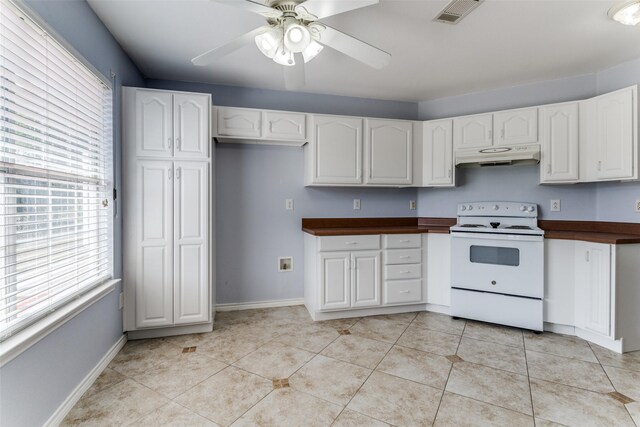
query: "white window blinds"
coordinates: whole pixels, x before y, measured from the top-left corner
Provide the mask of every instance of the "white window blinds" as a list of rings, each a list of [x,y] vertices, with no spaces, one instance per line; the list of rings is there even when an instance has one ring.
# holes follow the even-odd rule
[[[112,107],[111,90],[101,80],[25,14],[5,0],[0,0],[0,341],[111,277],[112,265],[112,219],[110,189],[112,149]]]

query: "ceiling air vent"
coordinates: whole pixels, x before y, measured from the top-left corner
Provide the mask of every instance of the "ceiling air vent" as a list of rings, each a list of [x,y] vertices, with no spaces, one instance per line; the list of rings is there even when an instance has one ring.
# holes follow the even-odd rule
[[[480,5],[485,0],[452,0],[434,19],[433,21],[450,24],[456,24],[459,22],[472,11]]]

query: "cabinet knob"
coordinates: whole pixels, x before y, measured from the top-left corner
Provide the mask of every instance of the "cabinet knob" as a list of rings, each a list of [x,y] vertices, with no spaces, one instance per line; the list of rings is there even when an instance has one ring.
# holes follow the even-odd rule
[[[181,148],[180,138],[176,138],[176,147],[179,151]]]
[[[176,169],[176,178],[179,179],[181,178],[181,169],[180,167]]]
[[[168,148],[171,149],[172,147],[172,138],[168,138]]]
[[[452,174],[452,170],[450,168],[448,171],[448,178],[451,178]]]
[[[547,164],[547,173],[550,174],[551,172],[551,164]]]
[[[585,254],[585,260],[586,262],[590,262],[590,251],[586,251]]]
[[[602,162],[600,161],[598,161],[597,168],[598,171],[601,171],[602,166]]]
[[[172,169],[169,169],[168,172],[168,179],[171,180],[172,178],[173,173]]]

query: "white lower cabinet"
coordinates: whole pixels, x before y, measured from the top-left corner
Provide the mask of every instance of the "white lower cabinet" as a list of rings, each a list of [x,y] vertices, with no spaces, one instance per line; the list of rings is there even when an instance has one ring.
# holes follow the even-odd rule
[[[594,332],[607,337],[611,336],[611,245],[585,242],[576,242],[575,255],[575,322],[576,327]]]
[[[346,313],[363,313],[359,309],[392,310],[396,306],[424,303],[424,287],[422,257],[422,239],[420,235],[377,235],[317,237],[305,234],[305,304],[315,320],[324,319],[323,314],[335,312]]]

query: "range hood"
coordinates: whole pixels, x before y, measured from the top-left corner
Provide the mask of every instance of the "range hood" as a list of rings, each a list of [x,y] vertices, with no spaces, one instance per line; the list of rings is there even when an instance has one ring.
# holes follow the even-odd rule
[[[494,147],[476,150],[463,150],[455,152],[455,166],[462,168],[492,166],[538,164],[540,160],[540,146],[536,144],[534,145],[523,145],[507,147]]]

